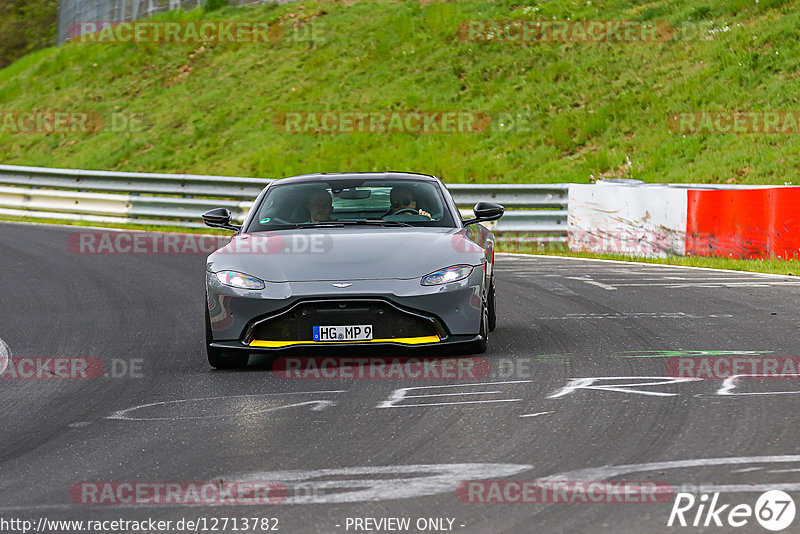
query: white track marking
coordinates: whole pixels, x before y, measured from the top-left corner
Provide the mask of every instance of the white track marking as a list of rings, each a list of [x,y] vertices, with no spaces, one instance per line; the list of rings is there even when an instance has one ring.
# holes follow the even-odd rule
[[[741,378],[746,378],[755,379],[759,378],[770,379],[774,379],[776,375],[750,374],[745,374],[743,375],[732,375],[726,378],[719,389],[717,390],[716,395],[723,396],[748,396],[771,395],[775,395],[800,394],[800,391],[783,391],[761,392],[755,392],[733,393],[732,391],[737,388],[737,380]]]
[[[634,394],[665,397],[670,396],[677,396],[677,393],[672,393],[656,391],[644,391],[637,389],[632,389],[647,386],[659,386],[704,380],[696,377],[686,378],[646,376],[641,377],[631,376],[625,377],[592,377],[569,379],[567,385],[547,397],[551,399],[559,398],[573,393],[579,390],[591,390]],[[605,381],[615,381],[622,380],[628,381],[633,380],[649,380],[646,382],[639,382],[616,384],[598,384],[598,382]]]
[[[679,276],[650,277],[646,276],[636,276],[635,273],[630,273],[634,276],[609,278],[603,275],[599,275],[606,282],[616,283],[617,282],[634,282],[651,281],[671,283],[688,282],[704,283],[705,282],[742,281],[756,281],[766,283],[782,283],[782,280],[774,281],[768,281],[761,278],[753,278],[749,276],[749,273],[745,273],[741,276],[736,277],[722,276],[703,277]],[[575,277],[575,279],[583,280],[584,278]],[[641,273],[645,275],[651,273]]]
[[[564,481],[585,480],[600,481],[631,474],[672,469],[764,463],[777,463],[800,462],[800,455],[785,455],[783,456],[760,456],[696,459],[598,467],[564,472],[538,479],[538,481]],[[740,484],[702,485],[704,491],[710,493],[714,492],[725,493],[753,492],[759,493],[775,489],[786,491],[800,491],[800,482],[778,483],[772,482],[760,484]]]
[[[499,253],[498,251],[497,256],[510,257],[529,260],[540,258],[589,262],[599,262],[637,267],[649,268],[654,270],[667,269],[686,269],[716,272],[737,273],[744,273],[752,276],[767,277],[774,277],[793,282],[800,283],[800,277],[795,277],[784,275],[769,273],[760,273],[749,271],[739,271],[727,269],[719,269],[704,267],[644,263],[633,261],[628,261],[588,258],[584,258],[565,256],[537,255],[514,253]]]
[[[695,283],[691,282],[685,283],[663,282],[664,283],[654,282],[640,283],[636,282],[630,283],[616,283],[616,287],[654,287],[677,288],[695,288],[748,287],[759,287],[784,286],[784,282],[762,281],[742,281],[740,282],[699,282]]]
[[[236,415],[249,415],[262,414],[284,409],[289,408],[312,405],[311,411],[320,411],[335,404],[334,401],[320,400],[318,401],[307,401],[285,405],[275,406],[243,413]],[[132,421],[167,421],[190,420],[204,419],[225,418],[231,417],[230,413],[221,415],[193,416],[154,418],[109,417],[109,419],[116,419]]]
[[[546,317],[538,317],[537,320],[578,320],[601,319],[614,319],[618,320],[627,319],[647,318],[664,319],[689,319],[712,318],[733,318],[732,314],[712,314],[699,316],[680,312],[620,312],[618,313],[597,313],[569,314],[564,316]]]
[[[411,391],[460,387],[490,387],[501,384],[509,384],[528,383],[533,382],[530,380],[519,380],[515,381],[506,381],[479,383],[461,384],[450,384],[434,386],[421,386],[417,387],[401,388],[393,390],[388,399],[380,402],[375,408],[395,408],[410,407],[433,406],[445,406],[463,404],[496,403],[497,402],[516,402],[523,399],[490,399],[474,401],[464,401],[445,403],[411,404],[401,405],[397,403],[409,398],[434,398],[444,396],[441,394],[429,394],[408,396],[407,393]],[[480,392],[467,392],[452,394],[450,395],[468,395],[499,393],[494,391],[482,391]]]
[[[165,417],[151,418],[130,416],[131,412],[150,407],[157,406],[177,405],[183,403],[194,403],[198,402],[274,396],[287,395],[319,394],[332,393],[343,393],[348,390],[332,390],[328,391],[317,391],[301,392],[254,394],[229,396],[183,399],[150,403],[136,406],[115,412],[105,419],[136,421],[168,421],[190,419],[205,419],[230,417],[230,414],[202,416],[176,417]],[[311,411],[319,411],[334,404],[333,401],[315,400],[274,407],[275,406],[236,415],[249,415],[269,412],[285,408],[315,404]]]
[[[462,481],[509,477],[531,469],[531,465],[515,464],[465,463],[461,464],[442,464],[352,467],[331,469],[271,471],[242,474],[230,474],[219,477],[224,480],[251,481],[270,481],[284,484],[287,489],[287,498],[279,504],[307,504],[367,502],[420,497],[445,493],[454,493]],[[293,492],[293,487],[301,491]]]
[[[520,418],[534,417],[555,413],[551,411],[546,411],[548,412],[541,412],[529,414],[519,415]]]
[[[608,290],[617,290],[617,287],[611,285],[596,281],[592,280],[584,280],[585,283],[599,287]]]
[[[499,394],[503,391],[482,391],[480,392],[451,393],[418,395],[404,396],[403,399],[418,398],[442,397],[449,396],[455,396],[476,395]]]
[[[212,479],[242,482],[274,482],[283,484],[287,491],[286,499],[273,505],[369,502],[422,497],[439,494],[454,493],[463,481],[502,478],[517,475],[534,467],[527,464],[464,463],[460,464],[434,464],[352,467],[306,470],[267,471],[238,474],[228,474]],[[188,504],[184,505],[166,504],[103,504],[96,507],[105,510],[113,509],[212,508],[232,508],[225,504]],[[0,513],[21,512],[37,510],[87,510],[87,504],[36,504],[28,506],[0,506]]]
[[[0,376],[4,373],[8,366],[10,357],[11,355],[10,350],[3,340],[0,338]]]
[[[378,406],[381,408],[411,408],[422,407],[445,406],[472,404],[498,403],[501,402],[518,402],[524,399],[497,399],[495,400],[463,401],[453,402],[432,403],[402,405],[382,406]]]
[[[729,471],[732,473],[741,473],[757,471],[763,470],[763,468],[761,467],[752,467],[750,468],[745,468]]]
[[[533,283],[555,294],[563,296],[577,296],[577,293],[565,286],[557,282],[550,280],[534,280]]]

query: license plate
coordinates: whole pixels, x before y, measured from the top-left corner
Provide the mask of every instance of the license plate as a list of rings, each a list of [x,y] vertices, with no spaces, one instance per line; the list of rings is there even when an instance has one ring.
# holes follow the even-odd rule
[[[340,326],[313,326],[313,340],[320,342],[348,341],[373,340],[373,332],[372,325],[358,325]]]

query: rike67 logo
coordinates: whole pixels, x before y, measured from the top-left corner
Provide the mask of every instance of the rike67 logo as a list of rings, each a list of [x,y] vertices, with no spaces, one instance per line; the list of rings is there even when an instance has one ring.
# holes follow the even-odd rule
[[[737,528],[752,524],[753,518],[762,527],[770,531],[781,531],[787,529],[793,522],[796,512],[795,503],[791,496],[781,490],[770,490],[760,495],[753,506],[744,503],[736,504],[718,504],[720,493],[707,494],[703,493],[698,497],[690,493],[677,493],[668,521],[666,526],[717,527],[730,527]]]

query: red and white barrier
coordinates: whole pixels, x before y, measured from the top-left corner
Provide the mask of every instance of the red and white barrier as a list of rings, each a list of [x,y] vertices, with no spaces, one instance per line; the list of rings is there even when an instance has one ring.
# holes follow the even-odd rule
[[[778,187],[770,188],[739,190],[690,190],[687,199],[687,232],[686,255],[768,259],[772,257],[791,259],[800,257],[800,187]]]
[[[687,190],[664,186],[648,186],[599,183],[595,184],[570,184],[568,210],[568,235],[571,250],[601,253],[618,253],[647,256],[685,255],[686,238]]]
[[[617,253],[646,256],[690,255],[764,259],[774,257],[789,259],[800,257],[800,187],[772,187],[724,189],[685,188],[662,185],[600,183],[596,184],[571,184],[569,189],[568,230],[570,250],[600,253]]]

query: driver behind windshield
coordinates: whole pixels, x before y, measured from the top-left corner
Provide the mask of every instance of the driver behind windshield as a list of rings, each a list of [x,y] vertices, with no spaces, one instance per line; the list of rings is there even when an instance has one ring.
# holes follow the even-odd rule
[[[432,219],[430,213],[420,208],[417,208],[417,204],[413,189],[409,186],[394,186],[390,193],[390,210],[383,216],[385,217],[390,215],[408,213],[423,216]]]
[[[311,194],[308,201],[307,206],[310,216],[310,222],[314,223],[321,222],[327,222],[331,220],[332,206],[332,199],[329,193],[325,190],[318,190]]]

